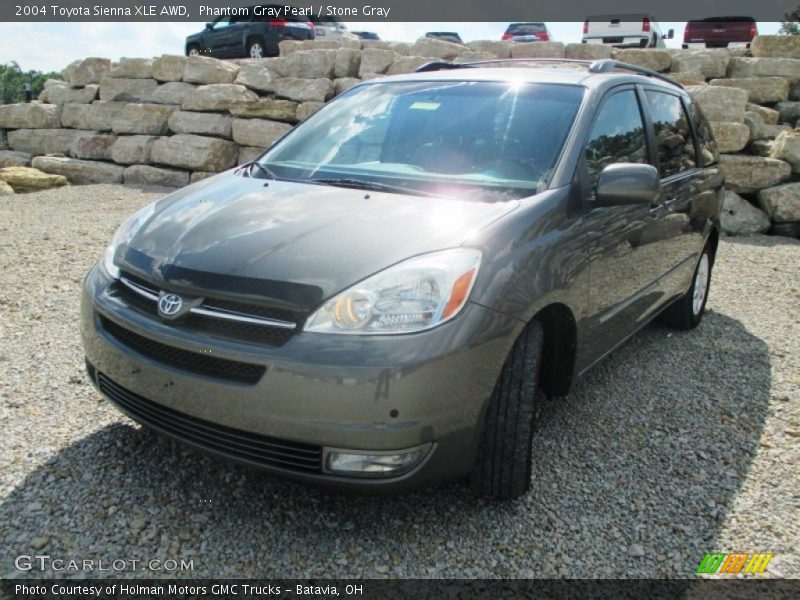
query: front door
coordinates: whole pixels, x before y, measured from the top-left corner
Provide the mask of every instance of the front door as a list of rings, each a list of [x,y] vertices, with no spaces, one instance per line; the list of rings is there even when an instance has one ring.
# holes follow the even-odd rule
[[[221,57],[230,55],[241,46],[241,28],[243,24],[240,17],[224,17],[214,22],[212,30],[207,34],[208,44],[213,56]]]

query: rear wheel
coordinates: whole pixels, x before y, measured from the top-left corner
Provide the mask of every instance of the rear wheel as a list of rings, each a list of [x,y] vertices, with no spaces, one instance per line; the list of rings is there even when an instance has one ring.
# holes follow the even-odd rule
[[[508,356],[489,403],[477,463],[469,478],[471,488],[480,495],[498,499],[512,499],[523,495],[530,489],[532,460],[531,453],[532,437],[536,427],[543,399],[539,386],[539,378],[544,330],[538,322],[531,322],[521,334]]]
[[[187,51],[187,56],[197,56],[201,54],[201,50],[199,46],[195,44],[192,44],[188,46]]]
[[[252,38],[248,40],[247,47],[247,53],[250,58],[262,58],[266,56],[264,42],[261,38]]]
[[[687,292],[664,311],[661,316],[661,320],[667,325],[674,328],[687,330],[696,327],[700,322],[704,313],[709,291],[713,259],[710,248],[706,246],[697,265],[691,287]]]

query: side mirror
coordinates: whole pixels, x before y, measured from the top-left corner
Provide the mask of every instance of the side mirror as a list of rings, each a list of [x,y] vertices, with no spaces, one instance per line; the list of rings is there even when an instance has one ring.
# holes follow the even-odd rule
[[[659,174],[654,166],[646,164],[624,163],[615,163],[604,168],[599,177],[596,189],[595,203],[598,207],[654,203],[659,195]]]
[[[674,29],[669,29],[667,35],[667,39],[673,39],[674,37]]]
[[[208,30],[212,30],[213,28],[213,24],[209,22],[205,24],[205,28]]]

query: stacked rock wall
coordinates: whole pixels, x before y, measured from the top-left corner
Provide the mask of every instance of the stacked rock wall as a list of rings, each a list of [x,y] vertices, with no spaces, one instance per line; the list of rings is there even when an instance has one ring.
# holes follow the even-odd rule
[[[766,232],[800,235],[800,132],[793,129],[800,118],[800,36],[759,36],[748,51],[708,50],[618,49],[578,44],[545,43],[523,44],[501,41],[477,41],[462,45],[424,38],[414,43],[333,41],[281,42],[281,57],[222,61],[206,57],[164,56],[152,59],[122,59],[117,63],[97,57],[71,63],[63,72],[64,81],[48,81],[38,103],[0,106],[0,167],[30,165],[47,173],[62,175],[75,184],[107,182],[178,187],[252,159],[328,100],[364,79],[409,72],[432,59],[459,62],[508,58],[616,59],[666,73],[684,85],[711,121],[722,157],[721,162],[728,186],[722,221],[731,233]]]

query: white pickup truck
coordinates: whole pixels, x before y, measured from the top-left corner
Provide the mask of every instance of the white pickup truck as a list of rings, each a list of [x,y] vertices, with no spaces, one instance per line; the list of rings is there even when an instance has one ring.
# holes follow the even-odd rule
[[[658,47],[665,48],[665,40],[674,38],[674,30],[670,29],[665,36],[660,26],[650,15],[642,14],[591,15],[584,21],[582,43],[608,45],[616,47],[635,47],[639,48]]]

